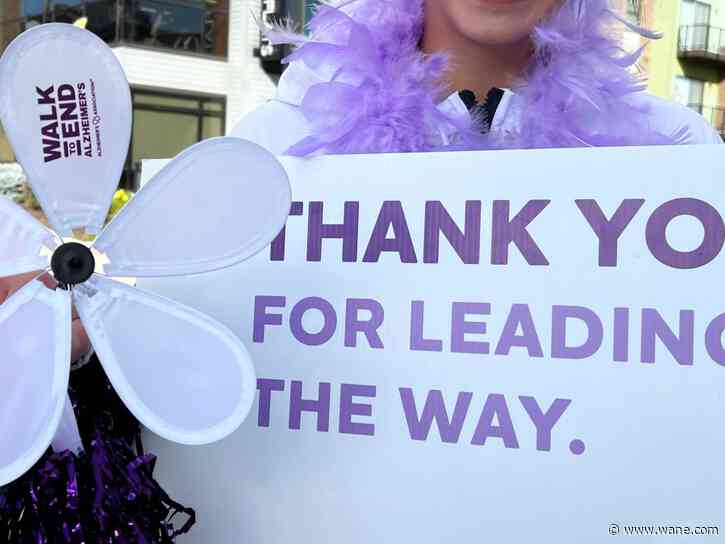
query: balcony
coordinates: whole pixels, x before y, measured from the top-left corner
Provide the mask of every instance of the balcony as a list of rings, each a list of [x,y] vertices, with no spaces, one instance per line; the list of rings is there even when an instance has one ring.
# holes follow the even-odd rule
[[[22,13],[23,0],[0,0],[9,4],[18,4],[14,11],[11,6],[5,8],[6,20],[0,22],[0,52],[17,35],[30,27],[49,22],[73,23],[92,31],[112,46],[127,45],[146,47],[184,53],[221,57],[227,57],[229,20],[228,9],[228,0],[82,0],[46,1],[44,7],[31,14],[9,19],[7,13]]]
[[[680,26],[678,41],[678,57],[681,59],[690,59],[705,62],[714,63],[725,65],[725,29],[714,27],[707,24],[695,24],[695,25]]]
[[[699,113],[717,130],[721,137],[725,140],[725,108],[717,107],[710,107],[699,104],[688,104],[689,107]]]

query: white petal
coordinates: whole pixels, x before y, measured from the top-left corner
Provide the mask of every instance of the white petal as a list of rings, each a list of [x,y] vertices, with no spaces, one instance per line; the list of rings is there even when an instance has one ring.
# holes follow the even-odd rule
[[[242,342],[225,327],[193,309],[95,274],[88,282],[74,288],[74,300],[93,345],[114,388],[130,410],[146,427],[166,439],[186,444],[206,444],[224,438],[239,426],[251,408],[256,386],[255,373],[248,353]]]
[[[289,213],[291,194],[289,183],[285,170],[273,155],[256,144],[235,138],[215,138],[196,144],[180,154],[146,185],[99,236],[94,247],[108,256],[111,262],[104,267],[107,274],[113,276],[162,276],[192,274],[227,267],[247,259],[265,247],[281,230]]]
[[[51,291],[38,281],[32,281],[7,299],[0,309],[0,403],[0,485],[4,485],[18,478],[35,464],[48,447],[58,426],[65,402],[70,369],[71,304],[68,292],[60,290]]]
[[[57,243],[51,232],[27,212],[19,206],[5,198],[0,197],[0,277],[10,276],[48,268],[48,257],[40,254],[42,248],[54,249]]]
[[[54,436],[51,443],[53,450],[57,452],[68,450],[77,454],[83,451],[83,446],[76,418],[70,397],[66,396],[63,412]]]
[[[131,103],[129,87],[122,69],[111,49],[99,38],[90,32],[68,24],[43,24],[23,33],[10,44],[0,60],[0,118],[17,157],[52,226],[62,236],[70,236],[74,228],[84,228],[91,233],[98,233],[103,225],[127,155],[131,126]],[[71,153],[71,145],[80,150],[81,156]],[[66,158],[66,144],[70,154]]]

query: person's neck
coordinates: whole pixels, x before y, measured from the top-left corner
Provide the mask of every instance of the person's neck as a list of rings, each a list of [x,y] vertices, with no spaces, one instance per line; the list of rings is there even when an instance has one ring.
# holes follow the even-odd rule
[[[531,42],[527,39],[518,44],[496,45],[484,45],[470,41],[464,37],[442,29],[427,28],[423,35],[420,46],[423,53],[428,54],[441,52],[450,55],[449,68],[445,76],[446,94],[466,89],[474,92],[481,101],[492,87],[510,88],[515,80],[522,74],[529,62],[532,50]]]

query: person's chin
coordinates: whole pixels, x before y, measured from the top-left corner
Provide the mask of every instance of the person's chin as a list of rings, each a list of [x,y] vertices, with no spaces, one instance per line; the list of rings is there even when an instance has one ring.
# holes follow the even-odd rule
[[[484,9],[490,12],[503,11],[518,11],[532,8],[532,0],[466,0],[471,4],[479,9]]]
[[[481,45],[492,46],[505,46],[519,43],[529,37],[531,30],[527,25],[520,28],[516,25],[511,24],[507,25],[492,24],[482,25],[476,25],[469,22],[459,31],[471,41]]]

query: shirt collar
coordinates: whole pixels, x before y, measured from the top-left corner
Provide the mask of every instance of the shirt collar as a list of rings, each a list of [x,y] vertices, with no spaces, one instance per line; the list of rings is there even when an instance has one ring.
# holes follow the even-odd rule
[[[443,113],[457,120],[464,121],[468,119],[470,114],[468,108],[457,92],[451,94],[438,105],[438,109]],[[502,89],[504,93],[497,109],[491,123],[491,129],[494,130],[502,127],[508,116],[508,111],[511,104],[511,100],[515,93],[509,89]]]

